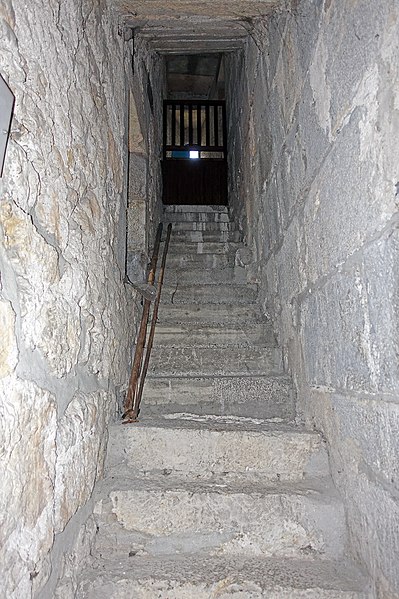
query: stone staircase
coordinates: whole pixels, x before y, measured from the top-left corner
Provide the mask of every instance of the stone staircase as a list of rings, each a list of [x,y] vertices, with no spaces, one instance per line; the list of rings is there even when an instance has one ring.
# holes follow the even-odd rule
[[[264,319],[256,303],[256,286],[246,283],[244,268],[235,265],[240,236],[224,207],[174,207],[166,207],[165,220],[174,223],[164,290],[151,365],[145,388],[140,423],[126,426],[119,424],[111,426],[105,478],[96,490],[95,516],[97,523],[96,548],[89,568],[82,573],[76,598],[83,599],[238,599],[253,598],[282,599],[365,599],[371,597],[365,579],[347,557],[347,535],[343,507],[330,479],[326,448],[320,435],[295,423],[295,405],[290,380],[282,371],[281,358],[270,323]]]

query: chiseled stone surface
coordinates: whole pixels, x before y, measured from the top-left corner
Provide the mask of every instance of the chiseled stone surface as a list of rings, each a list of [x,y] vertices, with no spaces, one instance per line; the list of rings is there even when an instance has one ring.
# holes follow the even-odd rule
[[[399,596],[399,535],[397,463],[399,454],[398,429],[399,350],[398,339],[398,166],[395,160],[399,130],[399,71],[398,67],[399,7],[395,0],[380,3],[301,0],[290,13],[274,15],[266,24],[258,21],[240,59],[230,56],[227,66],[230,102],[230,170],[241,175],[230,182],[233,209],[254,255],[253,276],[259,283],[260,297],[265,311],[275,325],[277,337],[282,347],[286,369],[293,375],[298,393],[298,406],[306,420],[324,431],[330,450],[335,480],[345,499],[353,550],[369,569],[377,597],[385,599]]]
[[[81,599],[130,599],[133,594],[140,599],[149,599],[155,596],[161,599],[207,599],[214,597],[227,599],[370,599],[370,594],[356,571],[348,565],[337,562],[295,560],[289,562],[276,558],[261,560],[255,558],[235,557],[230,559],[207,556],[197,556],[194,563],[192,556],[187,557],[178,556],[167,558],[141,558],[131,559],[132,566],[127,568],[126,563],[119,560],[110,563],[100,559],[79,588]],[[103,573],[111,567],[112,577]]]
[[[277,480],[286,481],[302,479],[306,474],[323,475],[328,471],[328,464],[325,445],[318,434],[298,429],[294,426],[285,426],[257,419],[238,417],[199,416],[192,414],[177,413],[155,417],[142,417],[135,427],[135,435],[131,434],[129,427],[117,424],[110,427],[110,440],[107,458],[107,462],[110,469],[125,465],[135,469],[146,471],[152,469],[174,471],[184,477],[208,478],[214,473],[226,473],[231,479],[245,472],[252,473],[266,480]]]
[[[21,380],[12,375],[0,379],[0,394],[2,401],[0,412],[0,458],[1,480],[0,490],[1,534],[0,554],[3,574],[0,580],[0,595],[12,599],[31,596],[34,591],[40,589],[49,574],[50,565],[48,554],[53,542],[53,529],[54,489],[56,466],[56,433],[57,427],[55,398],[48,392],[40,388],[32,382]]]
[[[18,361],[18,350],[15,333],[15,315],[11,303],[1,299],[0,304],[0,367],[0,380],[12,373],[15,368]]]
[[[78,393],[69,404],[67,409],[60,420],[56,439],[57,453],[55,486],[54,490],[55,498],[55,532],[61,531],[80,506],[85,504],[91,495],[96,480],[102,474],[107,436],[107,425],[111,416],[113,402],[106,392],[100,391],[95,393],[87,394]]]
[[[55,599],[76,599],[76,592],[78,584],[78,576],[82,568],[84,567],[93,551],[95,537],[97,529],[97,525],[94,517],[92,514],[80,527],[78,534],[75,536],[73,544],[70,550],[63,553],[63,557],[59,574],[60,580],[52,596]]]
[[[133,531],[142,535],[136,551],[140,550],[151,555],[179,553],[191,553],[195,550],[205,550],[215,555],[245,555],[293,557],[313,557],[317,554],[325,558],[342,558],[346,545],[346,530],[342,504],[325,480],[308,480],[306,484],[295,483],[268,486],[261,480],[256,482],[246,481],[245,475],[233,483],[226,482],[222,476],[216,477],[211,481],[183,481],[162,474],[135,478],[122,476],[112,480],[112,488],[108,500],[103,500],[96,508],[96,512],[101,514],[100,529],[106,516],[111,521],[112,514],[116,515],[114,550],[116,552],[120,530]]]
[[[47,579],[60,569],[63,529],[69,520],[69,536],[73,535],[75,515],[86,501],[101,470],[105,449],[105,429],[115,409],[118,390],[126,384],[132,332],[135,326],[135,307],[126,308],[131,294],[123,287],[125,236],[125,104],[123,40],[118,34],[118,22],[104,1],[86,2],[74,0],[52,3],[38,1],[6,0],[0,9],[0,71],[14,93],[16,100],[3,176],[0,180],[0,355],[1,473],[1,595],[10,599],[54,597],[54,584],[44,592]],[[61,549],[55,555],[53,545]]]

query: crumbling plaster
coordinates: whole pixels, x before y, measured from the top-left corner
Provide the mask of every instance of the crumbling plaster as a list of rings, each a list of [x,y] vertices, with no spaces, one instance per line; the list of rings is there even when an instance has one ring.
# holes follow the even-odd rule
[[[255,21],[244,51],[227,61],[229,106],[230,186],[232,207],[254,254],[251,277],[259,281],[264,310],[272,317],[283,351],[284,363],[296,382],[299,409],[306,422],[322,430],[328,441],[334,479],[345,501],[353,551],[369,570],[378,598],[391,599],[399,596],[399,511],[398,507],[399,409],[399,275],[398,271],[399,239],[397,138],[399,133],[399,5],[393,0],[377,3],[360,0],[302,0],[290,10],[265,21]]]
[[[0,70],[16,97],[15,111],[0,192],[0,313],[1,335],[0,369],[0,458],[2,478],[0,489],[0,559],[2,566],[0,595],[8,598],[53,597],[55,581],[63,569],[63,552],[68,549],[89,512],[82,510],[101,471],[105,452],[107,424],[115,415],[119,390],[126,384],[135,313],[128,304],[133,296],[123,283],[125,262],[127,188],[125,183],[127,135],[123,38],[119,36],[116,20],[103,1],[48,3],[37,1],[4,0],[0,10]]]

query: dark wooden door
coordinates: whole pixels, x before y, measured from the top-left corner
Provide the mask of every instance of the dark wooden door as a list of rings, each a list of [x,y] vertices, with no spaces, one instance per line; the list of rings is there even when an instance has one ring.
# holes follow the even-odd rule
[[[173,100],[166,100],[164,104],[163,127],[163,159],[162,163],[163,183],[163,203],[168,204],[195,204],[206,205],[227,204],[226,124],[225,101]]]

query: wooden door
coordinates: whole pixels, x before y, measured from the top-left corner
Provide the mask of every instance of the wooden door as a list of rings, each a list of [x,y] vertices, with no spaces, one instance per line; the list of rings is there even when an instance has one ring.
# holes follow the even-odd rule
[[[164,104],[163,127],[163,159],[162,163],[163,183],[163,203],[168,204],[193,204],[206,205],[227,204],[226,124],[225,101],[175,100],[166,100]]]

